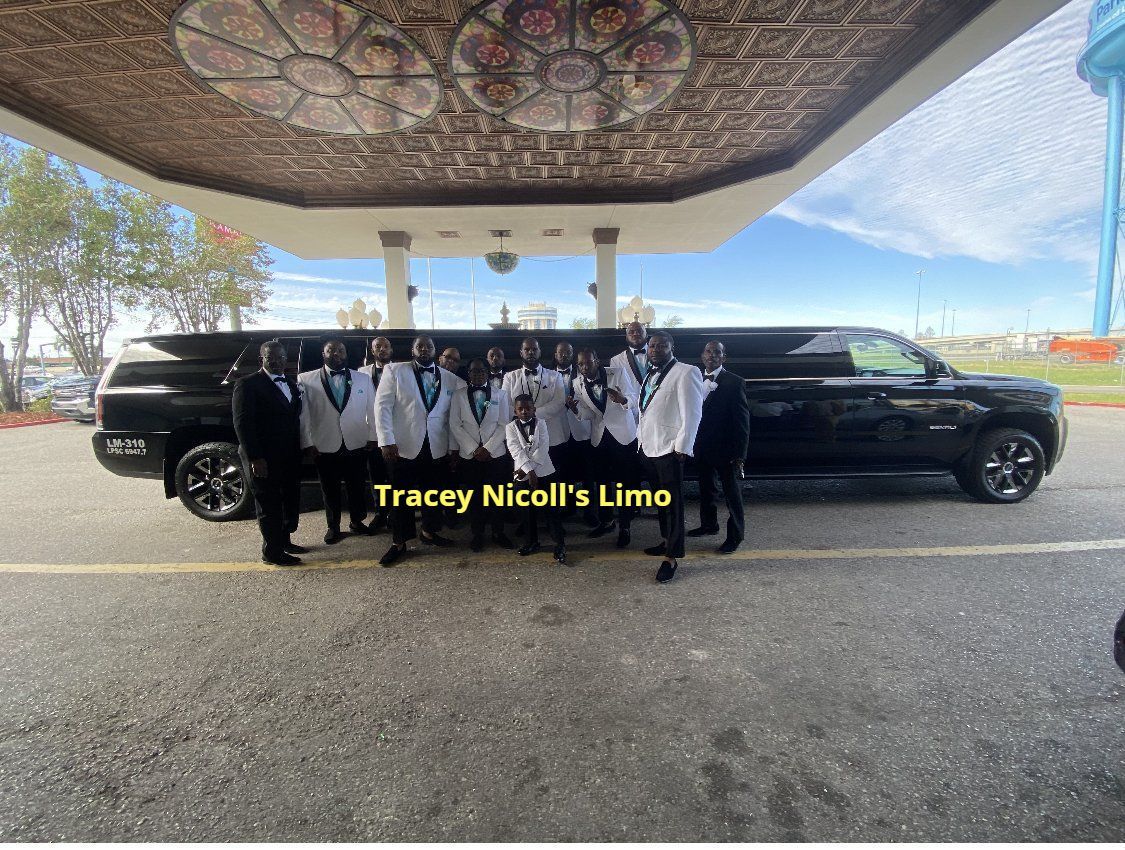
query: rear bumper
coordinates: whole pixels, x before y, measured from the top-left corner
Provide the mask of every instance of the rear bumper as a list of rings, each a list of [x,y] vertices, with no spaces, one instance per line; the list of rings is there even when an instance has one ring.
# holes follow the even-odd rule
[[[93,398],[77,398],[62,400],[53,400],[51,404],[51,411],[57,415],[74,420],[93,421],[95,417],[95,404]]]
[[[150,433],[111,431],[96,431],[92,437],[92,445],[96,459],[105,469],[119,476],[163,479],[163,462],[168,435],[160,433]]]

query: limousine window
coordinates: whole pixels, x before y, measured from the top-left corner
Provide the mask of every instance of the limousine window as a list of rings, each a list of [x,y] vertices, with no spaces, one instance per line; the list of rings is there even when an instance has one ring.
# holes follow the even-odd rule
[[[261,369],[260,354],[260,348],[262,343],[269,340],[264,339],[248,344],[226,378],[226,383],[232,383],[240,378],[251,374]],[[302,343],[300,338],[282,338],[277,339],[286,347],[287,366],[285,371],[287,375],[294,378],[297,376]]]
[[[135,386],[161,386],[174,387],[219,384],[227,377],[232,365],[243,352],[246,341],[219,337],[194,337],[186,335],[179,338],[129,343],[123,351],[113,372],[113,385],[118,387]]]
[[[739,369],[746,379],[818,378],[847,377],[849,368],[846,356],[840,348],[834,333],[816,332],[794,333],[752,333],[739,337],[737,363],[731,366]]]
[[[926,378],[925,358],[912,348],[898,341],[886,337],[866,334],[846,333],[847,346],[854,365],[854,373],[856,377],[903,377]]]
[[[307,337],[301,353],[300,362],[300,372],[314,371],[323,366],[323,346],[331,336],[323,337]],[[366,353],[369,343],[368,338],[340,335],[340,339],[344,341],[347,357],[347,368],[358,370],[365,362]]]

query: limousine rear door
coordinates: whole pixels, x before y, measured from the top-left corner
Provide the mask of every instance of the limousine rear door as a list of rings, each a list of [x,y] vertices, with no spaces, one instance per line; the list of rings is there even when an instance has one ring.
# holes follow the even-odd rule
[[[760,475],[809,472],[838,467],[846,462],[847,451],[841,440],[852,389],[849,379],[849,364],[834,332],[755,332],[740,338],[737,345],[738,357],[730,366],[744,375],[750,409],[749,472]]]
[[[959,384],[948,376],[927,376],[925,354],[904,341],[880,333],[841,331],[852,364],[854,393],[848,441],[855,445],[856,455],[867,466],[885,465],[928,467],[947,467],[962,451],[963,438],[974,409],[973,403],[960,397]]]

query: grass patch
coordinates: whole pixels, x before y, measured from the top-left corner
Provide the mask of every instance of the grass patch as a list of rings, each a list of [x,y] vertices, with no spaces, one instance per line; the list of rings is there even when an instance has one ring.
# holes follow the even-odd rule
[[[1018,360],[975,359],[971,360],[951,359],[950,364],[959,371],[1014,375],[1042,379],[1055,384],[1066,385],[1099,386],[1122,385],[1123,367],[1113,364],[1061,364],[1052,361],[1049,366],[1046,361]]]
[[[1125,405],[1125,393],[1100,393],[1070,392],[1064,394],[1064,402],[1108,403]]]

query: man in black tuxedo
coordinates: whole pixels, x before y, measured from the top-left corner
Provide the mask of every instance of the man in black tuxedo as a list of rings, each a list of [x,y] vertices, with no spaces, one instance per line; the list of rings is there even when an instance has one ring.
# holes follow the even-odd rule
[[[488,369],[489,381],[495,391],[503,388],[503,379],[505,372],[505,355],[502,348],[495,346],[488,350],[486,358]]]
[[[284,346],[275,340],[263,344],[260,349],[261,370],[239,380],[234,387],[232,404],[234,425],[244,466],[251,471],[250,487],[254,496],[257,519],[263,540],[262,559],[265,563],[281,566],[293,566],[302,563],[295,555],[308,551],[290,541],[290,535],[297,529],[299,519],[301,458],[300,425],[301,398],[297,382],[285,375],[286,355]]]
[[[726,358],[724,345],[715,339],[706,344],[702,356],[704,379],[704,397],[701,421],[694,448],[700,491],[700,526],[686,533],[692,537],[710,536],[719,533],[717,514],[715,479],[719,480],[729,513],[725,540],[715,551],[727,554],[735,551],[744,539],[744,516],[741,483],[749,436],[749,411],[743,378],[724,368]]]

